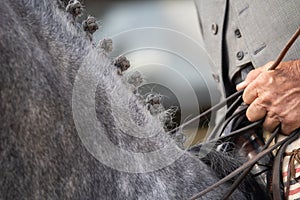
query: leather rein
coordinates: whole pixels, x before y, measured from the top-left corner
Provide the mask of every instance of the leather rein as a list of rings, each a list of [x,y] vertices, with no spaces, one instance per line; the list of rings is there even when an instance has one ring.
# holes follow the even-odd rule
[[[259,153],[251,159],[225,177],[194,196],[190,198],[193,200],[198,199],[207,193],[213,190],[222,184],[230,180],[236,176],[240,174],[240,175],[231,186],[227,193],[224,196],[224,200],[229,198],[231,194],[235,191],[243,179],[248,175],[250,171],[257,162],[265,156],[270,153],[274,150],[280,148],[277,154],[279,155],[275,158],[274,165],[273,163],[275,169],[273,177],[278,180],[272,182],[273,192],[274,190],[273,196],[274,200],[281,200],[282,196],[280,192],[280,174],[280,170],[282,158],[287,145],[294,141],[299,137],[300,129],[295,131],[280,141],[271,146],[270,145],[273,140],[280,132],[280,125],[271,135]],[[242,99],[241,97],[244,91],[238,91],[232,95],[227,98],[223,101],[209,109],[203,113],[184,123],[180,126],[169,132],[177,131],[181,129],[185,126],[209,114],[214,111],[218,110],[227,104],[227,102],[236,99],[234,104],[227,110],[233,110],[235,105]],[[191,147],[188,151],[199,151],[203,145],[221,142],[224,142],[228,140],[233,137],[237,137],[246,131],[250,129],[261,125],[264,120],[262,119],[238,130],[233,131],[229,134],[218,138],[210,140],[205,143]],[[275,70],[286,54],[291,46],[296,40],[300,34],[300,27],[298,29],[289,41],[273,64],[268,70]],[[300,154],[300,150],[296,153],[290,155],[294,158],[290,163],[292,163],[296,159],[300,164]],[[243,114],[247,108],[246,104],[243,109],[228,118],[228,120],[232,119],[236,115]],[[293,176],[293,170],[290,165],[288,171],[288,177]],[[217,123],[217,132],[221,125]],[[216,135],[216,132],[212,134]],[[289,184],[287,190],[287,192],[289,188]]]

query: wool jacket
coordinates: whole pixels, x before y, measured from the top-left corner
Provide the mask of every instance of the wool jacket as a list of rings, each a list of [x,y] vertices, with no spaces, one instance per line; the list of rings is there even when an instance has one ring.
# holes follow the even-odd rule
[[[214,78],[223,92],[229,84],[225,79],[231,80],[238,71],[250,63],[256,68],[262,66],[270,61],[275,60],[290,38],[300,26],[300,0],[195,0],[198,13],[201,32],[207,53],[212,67],[211,71]],[[284,60],[291,60],[300,59],[300,37],[289,51]]]

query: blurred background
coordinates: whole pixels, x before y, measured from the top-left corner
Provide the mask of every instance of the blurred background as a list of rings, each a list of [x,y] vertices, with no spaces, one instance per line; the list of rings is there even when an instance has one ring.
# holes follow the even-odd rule
[[[210,69],[201,38],[196,9],[193,0],[154,0],[136,1],[138,0],[107,1],[85,0],[84,3],[86,7],[87,13],[97,18],[100,28],[94,35],[95,44],[103,38],[112,38],[113,42],[114,50],[110,56],[114,58],[120,55],[125,55],[130,61],[131,65],[130,69],[127,73],[138,71],[143,75],[145,81],[139,92],[145,94],[150,92],[162,95],[162,104],[166,109],[172,106],[176,106],[179,108],[175,116],[175,120],[178,125],[198,115],[202,112],[218,102],[220,95],[217,90],[216,84],[212,77]],[[200,140],[205,136],[208,127],[208,123],[211,119],[208,117],[189,126],[185,132],[197,132],[197,136],[194,142]]]

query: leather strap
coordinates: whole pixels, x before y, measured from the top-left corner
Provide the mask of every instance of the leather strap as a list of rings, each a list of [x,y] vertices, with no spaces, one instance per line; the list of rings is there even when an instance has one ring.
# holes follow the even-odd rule
[[[285,154],[286,156],[290,156],[288,167],[287,174],[287,183],[286,187],[285,198],[288,199],[290,187],[290,180],[293,179],[297,181],[298,182],[299,177],[296,177],[295,161],[296,163],[297,161],[300,165],[300,148],[299,148],[297,149],[296,149],[291,152],[286,152]]]
[[[293,141],[297,138],[299,133],[298,131],[294,131],[293,133],[282,140],[278,142],[272,146],[264,150],[258,154],[250,160],[245,163],[240,167],[235,170],[227,176],[220,180],[216,183],[210,186],[204,190],[197,194],[190,198],[193,200],[197,199],[207,193],[213,190],[222,184],[223,184],[230,180],[239,174],[243,171],[250,167],[263,157],[277,148],[284,144],[288,141]]]
[[[272,180],[272,184],[273,200],[282,200],[284,199],[283,194],[283,188],[281,183],[282,177],[282,161],[285,150],[288,145],[286,142],[277,152],[277,154],[274,160],[273,165]]]
[[[251,166],[240,174],[240,175],[234,182],[231,186],[227,193],[226,193],[222,199],[222,200],[226,200],[229,199],[230,195],[236,190],[234,189],[237,189],[239,185],[250,172],[254,165]],[[264,150],[268,148],[270,144],[273,140],[277,134],[279,130],[279,128],[277,128],[272,134],[266,143],[263,147],[262,150]]]
[[[288,145],[292,142],[296,140],[299,136],[300,135],[296,134],[292,137],[288,137],[290,138],[284,143],[278,151],[276,156],[274,160],[273,167],[273,173],[272,186],[273,196],[273,200],[284,200],[284,189],[282,181],[282,164],[285,153],[285,151]],[[288,183],[290,179],[288,177]],[[285,193],[288,194],[288,193],[289,192]]]

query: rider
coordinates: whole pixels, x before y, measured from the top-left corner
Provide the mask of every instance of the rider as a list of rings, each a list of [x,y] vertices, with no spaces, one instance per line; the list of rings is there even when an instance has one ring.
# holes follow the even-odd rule
[[[260,0],[195,0],[198,12],[201,31],[203,39],[212,67],[212,76],[219,85],[223,99],[238,90],[245,89],[243,97],[244,102],[249,104],[246,114],[249,121],[256,121],[264,118],[263,128],[267,131],[273,131],[279,124],[282,133],[287,135],[300,126],[300,118],[297,116],[300,110],[300,39],[298,39],[288,52],[284,59],[273,72],[267,70],[279,54],[293,34],[300,26],[300,0],[294,0],[289,1],[283,0],[262,1]],[[300,184],[296,181],[292,181],[290,188],[289,199],[296,199],[300,197]],[[300,147],[300,140],[297,140],[288,147],[287,151],[291,151]],[[286,182],[286,178],[288,156],[286,155],[283,166],[283,178]],[[300,166],[297,162],[295,165],[296,169],[296,176],[300,176]]]

